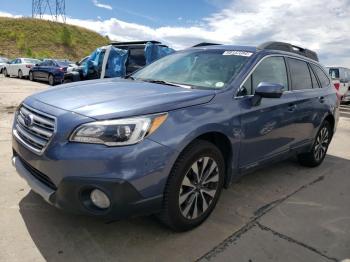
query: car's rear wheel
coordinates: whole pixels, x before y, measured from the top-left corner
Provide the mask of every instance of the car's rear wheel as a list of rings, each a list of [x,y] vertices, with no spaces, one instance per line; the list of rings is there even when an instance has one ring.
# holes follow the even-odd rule
[[[29,74],[29,79],[30,81],[34,81],[34,76],[32,71],[30,71]]]
[[[206,141],[197,140],[184,150],[172,168],[164,194],[163,207],[159,217],[162,222],[176,231],[184,231],[189,230],[201,224],[208,217],[215,207],[220,195],[224,180],[225,168],[225,164],[224,159],[219,149],[211,143]]]
[[[19,79],[23,79],[23,74],[22,70],[19,70],[18,73],[18,77]]]
[[[7,77],[9,76],[7,72],[7,71],[6,67],[3,71],[4,76]]]
[[[50,74],[48,78],[49,85],[54,86],[55,82],[54,83],[54,78],[52,74]]]
[[[332,129],[330,123],[327,121],[325,121],[320,128],[317,134],[312,148],[310,152],[299,154],[298,157],[299,163],[304,166],[313,167],[320,165],[323,161],[326,155],[332,136]]]

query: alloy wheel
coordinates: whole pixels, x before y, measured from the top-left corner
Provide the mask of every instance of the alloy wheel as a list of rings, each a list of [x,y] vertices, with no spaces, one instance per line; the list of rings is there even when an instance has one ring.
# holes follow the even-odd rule
[[[197,218],[203,214],[211,205],[217,193],[219,182],[219,171],[218,166],[214,159],[210,157],[202,157],[193,163],[191,167],[187,172],[182,181],[179,194],[179,204],[182,215],[186,218],[192,220]]]
[[[18,76],[21,80],[23,78],[23,74],[21,70],[19,70],[18,75]]]
[[[327,151],[328,146],[329,142],[329,132],[327,127],[323,127],[319,133],[316,139],[314,150],[314,155],[316,160],[319,161],[324,157]]]

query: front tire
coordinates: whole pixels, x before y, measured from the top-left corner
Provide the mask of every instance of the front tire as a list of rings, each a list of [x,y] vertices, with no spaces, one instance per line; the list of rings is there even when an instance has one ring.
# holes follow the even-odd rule
[[[301,165],[309,167],[315,167],[320,165],[323,161],[326,155],[332,136],[332,129],[330,123],[327,121],[325,121],[320,128],[316,136],[314,143],[310,152],[304,153],[298,155],[298,160]]]
[[[225,173],[225,163],[221,152],[216,146],[209,142],[201,140],[196,140],[183,151],[174,165],[170,174],[168,180],[164,194],[163,206],[159,217],[164,224],[176,231],[186,231],[198,226],[207,219],[215,207],[220,195],[223,186]]]
[[[34,78],[33,73],[31,70],[29,73],[29,79],[30,81],[34,81]]]
[[[5,77],[9,77],[8,72],[7,74],[7,70],[6,67],[3,71],[3,73]]]

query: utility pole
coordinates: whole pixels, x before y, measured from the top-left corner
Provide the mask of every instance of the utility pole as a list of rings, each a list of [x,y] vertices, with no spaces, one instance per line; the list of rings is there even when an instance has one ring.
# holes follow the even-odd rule
[[[66,16],[65,11],[66,9],[65,4],[65,0],[32,0],[32,18],[36,18],[43,19],[45,14],[46,15],[50,16],[53,21],[66,23]]]

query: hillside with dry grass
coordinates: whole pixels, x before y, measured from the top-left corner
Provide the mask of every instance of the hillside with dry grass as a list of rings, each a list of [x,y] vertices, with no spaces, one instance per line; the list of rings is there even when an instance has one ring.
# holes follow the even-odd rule
[[[93,31],[76,26],[49,21],[29,18],[6,18],[0,17],[0,56],[5,56],[10,58],[21,57],[50,58],[58,58],[63,59],[78,60],[90,54],[95,48],[108,44],[109,39]]]

